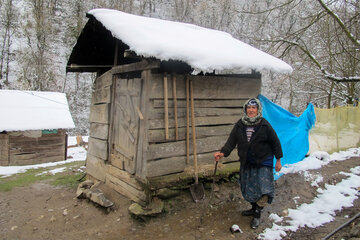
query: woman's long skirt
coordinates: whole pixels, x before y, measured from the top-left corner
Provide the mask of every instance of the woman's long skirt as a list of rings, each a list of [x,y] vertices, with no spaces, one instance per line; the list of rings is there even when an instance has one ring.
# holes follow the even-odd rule
[[[247,166],[245,167],[241,167],[240,172],[240,176],[239,180],[242,194],[245,200],[251,203],[255,203],[264,195],[268,195],[268,203],[272,202],[274,195],[274,189],[275,191],[274,182],[273,171],[272,167],[266,166],[257,167],[253,166]]]

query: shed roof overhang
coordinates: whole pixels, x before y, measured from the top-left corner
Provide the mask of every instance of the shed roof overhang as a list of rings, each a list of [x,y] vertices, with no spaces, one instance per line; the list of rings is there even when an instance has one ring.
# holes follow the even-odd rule
[[[78,38],[76,45],[75,45],[68,61],[66,71],[69,72],[96,72],[100,70],[107,70],[114,66],[114,58],[115,54],[116,42],[119,41],[118,48],[123,49],[128,49],[128,46],[124,44],[120,41],[113,37],[110,31],[106,29],[103,25],[92,16],[88,14],[89,19]]]
[[[67,65],[67,71],[89,72],[90,71],[105,72],[113,66],[128,64],[140,61],[145,58],[161,60],[161,63],[166,62],[171,66],[175,63],[181,69],[193,69],[192,74],[204,72],[211,74],[215,71],[224,72],[234,72],[254,70],[258,71],[267,70],[283,73],[290,73],[292,70],[291,66],[279,59],[234,38],[228,33],[189,24],[140,16],[134,15],[111,9],[93,9],[86,14],[89,19],[77,41]],[[126,50],[133,50],[134,56],[126,55]]]
[[[69,72],[104,72],[109,70],[115,66],[128,64],[141,61],[140,57],[135,55],[127,54],[125,53],[129,50],[129,46],[113,36],[111,32],[105,28],[102,24],[91,15],[87,14],[89,19],[82,31],[74,47],[67,64],[66,71]],[[170,60],[168,61],[161,61],[160,69],[163,71],[189,73],[193,70],[186,62]]]

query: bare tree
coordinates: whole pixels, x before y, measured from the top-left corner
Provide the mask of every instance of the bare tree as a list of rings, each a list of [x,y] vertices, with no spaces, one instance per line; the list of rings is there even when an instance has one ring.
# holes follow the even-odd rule
[[[263,24],[257,24],[262,27],[253,32],[262,36],[268,36],[264,39],[258,37],[256,42],[267,44],[268,50],[286,59],[296,67],[292,80],[297,82],[292,84],[294,92],[290,92],[290,97],[300,99],[304,103],[308,101],[315,101],[321,106],[329,107],[340,102],[352,103],[359,93],[360,67],[359,62],[360,46],[359,42],[360,17],[358,0],[337,0],[327,1],[319,0],[315,1],[307,0],[285,0],[283,1],[276,1],[269,6],[263,6],[265,1],[257,1],[263,3],[258,5],[262,8],[255,10],[240,10],[240,14],[246,14],[257,19],[264,19]],[[291,105],[295,99],[290,99]],[[255,35],[251,36],[256,39]]]
[[[13,0],[5,0],[7,1],[0,5],[1,10],[1,19],[0,23],[2,30],[1,43],[2,43],[1,47],[0,64],[0,80],[3,80],[4,85],[9,85],[10,62],[13,60],[12,57],[13,54],[11,48],[14,32],[15,34],[17,24],[16,11],[13,5]],[[1,83],[0,86],[1,89]]]
[[[25,13],[26,20],[23,23],[23,36],[26,40],[27,46],[19,50],[19,58],[21,57],[20,65],[22,69],[19,79],[22,83],[24,88],[35,90],[58,90],[57,75],[54,70],[55,66],[55,62],[54,60],[58,54],[55,47],[58,40],[58,33],[57,28],[58,24],[55,17],[52,13],[55,11],[54,7],[55,5],[50,2],[43,0],[28,0],[29,12]]]

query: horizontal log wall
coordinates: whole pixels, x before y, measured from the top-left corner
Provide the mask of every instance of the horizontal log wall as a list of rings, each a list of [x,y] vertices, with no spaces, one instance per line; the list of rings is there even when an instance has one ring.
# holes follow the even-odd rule
[[[92,100],[90,110],[90,134],[88,142],[88,148],[86,164],[86,172],[93,177],[101,181],[106,182],[106,164],[105,164],[108,159],[108,143],[109,133],[111,101],[112,81],[112,76],[111,72],[107,72],[102,75],[96,79],[94,86],[94,91],[92,96]]]
[[[66,159],[66,136],[65,130],[58,130],[58,133],[48,134],[44,134],[40,137],[35,138],[22,136],[16,136],[8,135],[8,165],[28,165],[41,163],[50,162],[62,161]],[[1,161],[1,165],[6,162]],[[3,152],[3,148],[0,152]]]
[[[190,76],[193,82],[194,96],[194,110],[196,130],[198,161],[199,169],[203,165],[213,164],[213,153],[221,148],[226,141],[233,126],[243,115],[243,105],[245,101],[251,97],[255,97],[260,93],[261,83],[260,77],[254,78],[250,78],[215,76]],[[180,173],[184,171],[186,166],[186,87],[184,75],[176,75],[177,116],[178,128],[178,141],[175,140],[175,119],[174,106],[172,90],[172,76],[168,73],[168,114],[169,136],[168,140],[165,139],[164,96],[164,82],[162,74],[152,74],[149,96],[148,133],[148,151],[146,155],[147,165],[146,169],[148,178],[166,175]],[[233,151],[231,155],[222,161],[224,164],[231,163],[238,160],[236,151]],[[190,160],[189,167],[193,166],[191,124],[190,118]]]
[[[8,166],[9,164],[9,135],[7,134],[0,134],[0,166]]]

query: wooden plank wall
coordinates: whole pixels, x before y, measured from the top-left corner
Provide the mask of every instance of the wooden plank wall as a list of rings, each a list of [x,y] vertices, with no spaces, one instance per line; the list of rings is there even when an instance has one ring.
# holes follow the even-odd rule
[[[259,94],[261,87],[261,79],[241,78],[214,76],[189,76],[193,83],[196,132],[196,141],[199,166],[209,164],[213,164],[213,153],[223,146],[233,126],[243,115],[243,105],[246,100]],[[149,105],[148,150],[146,157],[147,163],[147,177],[153,177],[183,172],[186,166],[186,80],[184,75],[176,75],[177,116],[178,128],[178,141],[175,140],[175,115],[174,110],[172,88],[172,76],[168,74],[168,109],[169,139],[165,140],[164,99],[164,86],[163,75],[159,74],[152,75],[149,97],[150,101]],[[222,163],[228,163],[233,162],[238,160],[236,150]],[[191,127],[190,128],[190,154],[193,152],[192,146]],[[190,161],[190,166],[193,166],[192,155]]]
[[[176,75],[177,115],[177,121],[175,119],[172,76],[168,74],[168,113],[169,139],[165,139],[164,81],[163,74],[153,73],[149,70],[142,73],[140,86],[140,79],[136,80],[136,87],[129,90],[129,85],[123,89],[115,89],[119,76],[113,74],[109,71],[98,78],[95,83],[95,87],[90,114],[90,134],[87,161],[87,173],[93,177],[104,182],[120,193],[137,202],[146,202],[148,198],[144,186],[146,177],[151,178],[184,172],[186,168],[186,80],[184,75]],[[224,144],[234,124],[243,115],[242,106],[246,99],[258,95],[260,91],[261,82],[260,78],[255,79],[206,76],[190,76],[193,82],[195,105],[197,148],[199,165],[213,164],[213,153]],[[140,119],[139,125],[132,124],[138,128],[138,139],[134,140],[138,145],[131,150],[136,159],[136,164],[127,169],[122,158],[124,148],[115,150],[115,143],[120,143],[118,127],[121,122],[129,120],[124,114],[116,114],[115,94],[126,95],[136,94],[136,102],[119,99],[121,105],[125,104],[120,110],[124,112],[123,108],[132,103],[131,109],[127,109],[135,119]],[[232,163],[237,160],[237,155],[235,150],[223,163]],[[178,129],[178,139],[175,141],[175,122],[177,122]],[[190,154],[192,152],[191,135],[190,131]],[[193,165],[191,154],[189,166]],[[123,119],[114,119],[122,116]],[[130,83],[135,83],[131,79]]]
[[[86,169],[87,173],[99,180],[105,182],[106,176],[105,163],[108,159],[108,147],[109,129],[110,121],[111,99],[111,95],[113,80],[113,75],[109,72],[102,75],[96,79],[94,86],[94,91],[92,96],[92,100],[90,110],[90,134],[88,144],[89,145],[87,154],[86,165]]]
[[[9,164],[9,135],[7,134],[0,134],[0,166],[8,166]]]
[[[131,168],[131,173],[126,171],[126,164],[122,164],[122,160],[120,159],[119,148],[115,151],[114,143],[122,142],[118,138],[122,136],[115,136],[118,132],[118,126],[120,121],[125,121],[129,119],[115,119],[122,116],[121,114],[116,114],[116,109],[114,103],[116,99],[116,92],[121,95],[121,89],[113,89],[118,83],[118,76],[109,71],[96,79],[90,112],[90,130],[89,145],[86,162],[86,173],[95,178],[103,182],[121,194],[139,203],[144,203],[148,200],[143,187],[133,174],[134,168]]]
[[[65,152],[66,154],[66,135],[65,130],[58,130],[58,133],[54,134],[44,134],[40,137],[36,138],[27,137],[23,136],[15,136],[9,135],[9,165],[26,165],[49,162],[62,161],[66,159]]]

